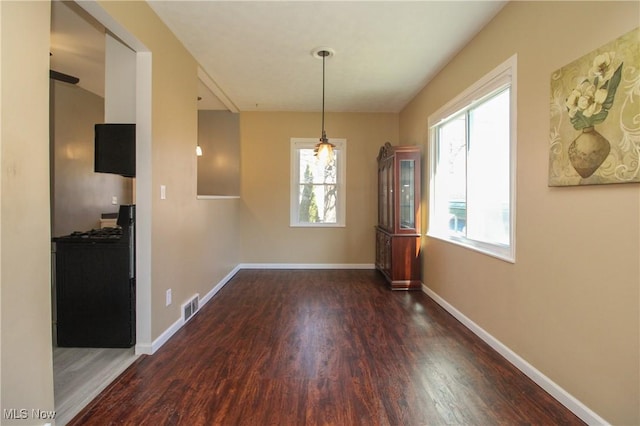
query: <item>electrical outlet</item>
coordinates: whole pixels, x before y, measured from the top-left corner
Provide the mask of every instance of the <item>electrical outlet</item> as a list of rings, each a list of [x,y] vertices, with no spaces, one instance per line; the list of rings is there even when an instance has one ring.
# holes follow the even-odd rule
[[[166,199],[166,186],[164,185],[160,185],[160,197],[162,200]]]
[[[169,306],[172,302],[172,294],[171,289],[168,289],[166,292],[166,306]]]
[[[118,200],[117,196],[112,196],[112,205],[116,205],[118,204]]]

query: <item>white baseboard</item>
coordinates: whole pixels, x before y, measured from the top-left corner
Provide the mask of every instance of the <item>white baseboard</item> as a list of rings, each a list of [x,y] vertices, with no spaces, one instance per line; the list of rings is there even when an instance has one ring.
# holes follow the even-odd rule
[[[315,263],[309,264],[295,263],[291,264],[279,263],[245,263],[238,265],[239,269],[375,269],[375,264],[325,264]]]
[[[577,416],[589,425],[609,425],[609,423],[590,409],[544,374],[538,370],[517,354],[470,319],[422,283],[422,291],[430,297],[459,321],[505,358],[512,364]]]

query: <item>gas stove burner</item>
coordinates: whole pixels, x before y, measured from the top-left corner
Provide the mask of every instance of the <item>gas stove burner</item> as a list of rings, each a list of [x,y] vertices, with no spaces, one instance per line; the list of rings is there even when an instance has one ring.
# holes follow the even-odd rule
[[[118,237],[122,236],[123,232],[122,228],[118,227],[107,227],[99,229],[93,229],[88,232],[90,236],[107,237]]]
[[[99,229],[92,229],[88,231],[75,231],[68,235],[63,237],[58,237],[61,239],[68,239],[93,240],[117,240],[122,238],[123,234],[123,229],[120,227],[106,227]]]

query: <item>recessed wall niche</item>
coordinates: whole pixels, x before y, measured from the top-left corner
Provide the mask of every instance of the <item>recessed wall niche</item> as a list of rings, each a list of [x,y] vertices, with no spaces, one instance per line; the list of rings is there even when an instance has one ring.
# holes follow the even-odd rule
[[[240,196],[240,149],[239,126],[239,115],[228,111],[210,110],[199,110],[198,115],[198,142],[203,154],[197,158],[197,196]]]

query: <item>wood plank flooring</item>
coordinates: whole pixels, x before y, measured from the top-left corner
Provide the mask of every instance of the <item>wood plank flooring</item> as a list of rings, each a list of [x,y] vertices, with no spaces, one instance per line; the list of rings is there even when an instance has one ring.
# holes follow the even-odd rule
[[[77,416],[70,425],[425,425],[458,424],[476,425],[551,424],[585,424],[421,292],[391,292],[376,270],[242,270],[184,327],[154,355],[141,357]]]

